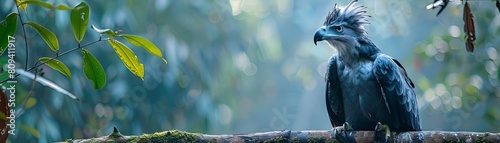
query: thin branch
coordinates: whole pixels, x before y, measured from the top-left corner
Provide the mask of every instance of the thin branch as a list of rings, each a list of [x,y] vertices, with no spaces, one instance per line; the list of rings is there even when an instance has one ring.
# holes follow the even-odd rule
[[[102,38],[103,37],[99,37],[99,39],[95,41],[90,42],[77,47],[64,52],[53,57],[44,62],[36,62],[39,64],[36,64],[32,67],[26,70],[26,71],[30,71],[54,59],[56,59],[65,55],[76,50],[89,46],[98,42],[103,41]],[[0,82],[1,83],[3,83],[9,80],[9,78],[5,79],[1,81]],[[19,76],[21,74],[16,74],[15,77]]]
[[[32,81],[32,85],[27,97],[24,99],[21,105],[21,108],[24,109],[27,102],[31,96],[34,90],[36,84],[35,84],[37,76],[38,76],[38,71],[36,70],[35,69],[34,78]],[[16,117],[19,117],[21,113],[24,113],[22,112],[16,112]]]
[[[100,36],[99,39],[95,41],[87,43],[81,46],[80,45],[79,43],[78,46],[74,48],[57,55],[51,58],[46,61],[42,62],[38,62],[40,63],[36,65],[27,70],[28,71],[30,71],[50,61],[54,59],[56,59],[69,53],[82,48],[96,43],[102,41],[102,39]]]
[[[17,4],[16,0],[12,0],[14,1],[15,4],[16,2],[16,7],[18,12],[19,18],[21,25],[21,27],[22,29],[25,42],[25,65],[24,70],[26,70],[27,69],[29,60],[28,43],[25,30],[25,26],[24,28],[25,23],[23,22],[22,17],[20,12],[20,8],[19,7],[21,6],[17,5]]]

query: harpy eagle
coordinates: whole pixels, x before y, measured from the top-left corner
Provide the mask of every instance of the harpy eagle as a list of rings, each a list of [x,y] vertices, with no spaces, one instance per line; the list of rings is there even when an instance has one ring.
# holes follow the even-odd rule
[[[342,127],[347,130],[346,124],[354,130],[380,130],[380,125],[393,131],[421,131],[417,101],[415,93],[413,89],[414,85],[401,64],[395,59],[385,54],[370,40],[364,26],[370,23],[366,19],[370,17],[366,12],[365,7],[356,5],[357,0],[353,0],[345,6],[335,5],[331,12],[329,12],[322,26],[315,32],[314,39],[314,45],[319,41],[325,41],[339,52],[332,55],[328,62],[326,76],[326,105],[332,127]]]

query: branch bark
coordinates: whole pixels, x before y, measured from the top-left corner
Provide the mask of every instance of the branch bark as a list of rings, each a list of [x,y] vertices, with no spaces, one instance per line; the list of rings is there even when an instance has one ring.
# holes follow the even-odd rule
[[[333,142],[340,142],[335,137],[331,130],[303,131],[293,131],[287,130],[245,134],[221,135],[210,135],[186,132],[175,130],[154,133],[152,134],[145,134],[138,136],[124,136],[120,134],[116,128],[110,135],[97,138],[71,140],[67,140],[67,142],[79,143],[94,142],[176,142]],[[392,133],[391,135],[390,142],[471,142],[500,142],[500,133],[476,132],[458,132],[436,131],[419,131],[417,132],[408,132]],[[354,142],[373,142],[374,132],[372,131],[350,131],[346,136]]]

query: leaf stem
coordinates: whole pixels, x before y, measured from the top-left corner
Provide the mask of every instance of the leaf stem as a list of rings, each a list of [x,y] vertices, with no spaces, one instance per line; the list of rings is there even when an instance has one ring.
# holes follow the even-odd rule
[[[16,2],[16,7],[18,12],[19,18],[21,25],[21,26],[23,33],[25,44],[25,63],[24,70],[27,70],[28,65],[29,61],[27,60],[29,60],[28,43],[27,39],[24,24],[25,26],[25,24],[22,19],[22,17],[20,11],[20,5],[17,5],[17,4],[16,0],[12,0],[14,1],[15,4]]]
[[[74,48],[57,55],[43,62],[36,61],[38,62],[32,67],[24,71],[30,71],[54,59],[56,59],[69,53],[82,48],[85,47],[89,46],[98,42],[103,41],[101,37],[100,36],[98,40],[83,44],[83,45],[78,44],[78,46]],[[0,83],[3,83],[9,80],[9,78],[0,81]],[[21,74],[15,74],[15,77],[19,76]]]
[[[30,91],[28,92],[28,96],[24,99],[21,105],[21,108],[19,109],[25,109],[25,106],[27,102],[31,96],[34,90],[36,84],[35,83],[36,79],[38,75],[38,71],[36,70],[35,69],[34,78],[32,81],[32,82],[31,86],[32,84]],[[16,112],[16,117],[18,117],[24,112]]]

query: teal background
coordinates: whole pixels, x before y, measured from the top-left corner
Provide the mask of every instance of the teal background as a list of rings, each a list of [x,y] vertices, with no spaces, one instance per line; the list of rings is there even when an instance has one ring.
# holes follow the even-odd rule
[[[91,11],[89,27],[82,43],[98,40],[99,34],[90,29],[90,25],[115,30],[121,30],[125,33],[138,35],[150,40],[160,48],[168,64],[144,50],[129,44],[123,38],[115,38],[129,46],[146,68],[144,81],[128,71],[107,42],[102,42],[86,47],[103,65],[107,76],[106,86],[101,90],[95,90],[83,73],[81,52],[77,51],[58,58],[70,68],[74,78],[70,79],[54,70],[42,65],[45,78],[53,81],[79,97],[82,101],[78,102],[40,84],[35,84],[29,101],[30,107],[15,107],[23,113],[16,117],[16,136],[9,136],[9,142],[52,142],[109,135],[115,125],[124,135],[138,135],[176,129],[184,131],[211,134],[227,134],[282,130],[328,130],[332,128],[328,120],[324,98],[325,85],[324,76],[326,63],[329,57],[336,52],[325,43],[313,44],[313,35],[316,29],[322,25],[328,11],[337,3],[345,6],[346,0],[150,0],[117,0],[113,1],[87,1]],[[436,17],[437,10],[428,10],[424,7],[433,1],[391,0],[370,1],[362,0],[357,4],[367,6],[371,24],[366,27],[370,38],[385,53],[399,60],[404,66],[415,83],[423,130],[500,132],[500,95],[499,76],[500,14],[493,1],[469,1],[474,17],[477,37],[474,54],[466,53],[463,30],[463,6],[459,1],[450,3],[442,13]],[[36,5],[30,5],[21,15],[24,21],[36,22],[53,31],[58,38],[61,52],[78,46],[70,26],[68,11],[49,10]],[[18,25],[16,36],[17,67],[22,68],[27,61],[30,68],[38,58],[55,55],[35,31],[26,26],[29,49],[29,60],[25,61],[24,38]],[[32,81],[24,77],[18,77],[17,104],[25,100],[32,86]],[[2,20],[9,12],[17,12],[13,0],[7,0],[0,3],[0,16]],[[75,0],[48,0],[53,4],[64,4],[72,7],[80,2]]]

